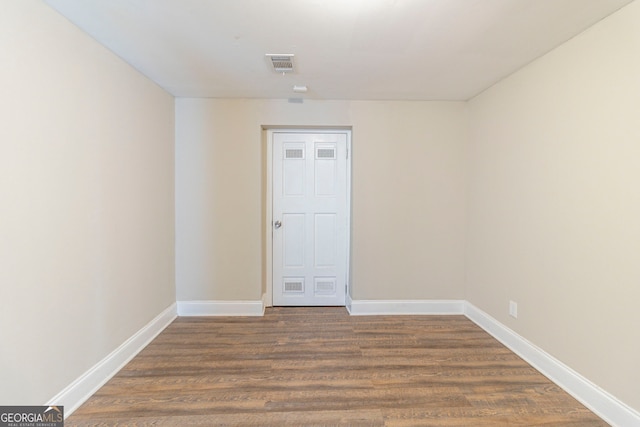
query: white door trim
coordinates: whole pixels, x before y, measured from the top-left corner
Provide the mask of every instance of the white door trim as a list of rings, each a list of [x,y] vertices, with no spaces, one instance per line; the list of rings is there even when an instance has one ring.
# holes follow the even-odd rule
[[[350,267],[351,249],[351,182],[352,146],[351,142],[352,136],[351,128],[342,126],[317,128],[270,126],[263,126],[263,142],[266,146],[264,161],[266,165],[266,187],[265,202],[264,228],[265,254],[264,258],[265,266],[264,270],[265,290],[263,297],[264,307],[273,307],[273,199],[273,133],[278,132],[307,133],[345,133],[347,137],[347,150],[348,156],[346,164],[347,172],[346,186],[347,196],[347,207],[346,211],[348,228],[347,236],[346,285],[346,300],[350,301],[351,287],[351,271]]]

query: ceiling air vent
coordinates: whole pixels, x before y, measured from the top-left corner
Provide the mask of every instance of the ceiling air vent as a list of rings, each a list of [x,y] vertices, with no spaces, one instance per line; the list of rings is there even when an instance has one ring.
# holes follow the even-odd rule
[[[265,54],[269,58],[274,71],[283,73],[288,72],[293,72],[293,60],[294,54]]]

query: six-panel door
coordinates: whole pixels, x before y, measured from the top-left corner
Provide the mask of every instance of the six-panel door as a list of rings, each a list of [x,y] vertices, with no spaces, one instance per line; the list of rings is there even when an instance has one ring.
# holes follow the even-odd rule
[[[321,305],[345,305],[347,266],[347,238],[348,234],[347,213],[347,133],[307,133],[273,132],[273,304],[302,306]]]

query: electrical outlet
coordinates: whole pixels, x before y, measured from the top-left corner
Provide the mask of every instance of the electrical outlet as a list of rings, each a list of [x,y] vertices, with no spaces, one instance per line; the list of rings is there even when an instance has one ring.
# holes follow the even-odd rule
[[[509,315],[515,318],[517,318],[518,314],[517,311],[518,311],[517,307],[517,303],[513,301],[510,301],[509,304]]]

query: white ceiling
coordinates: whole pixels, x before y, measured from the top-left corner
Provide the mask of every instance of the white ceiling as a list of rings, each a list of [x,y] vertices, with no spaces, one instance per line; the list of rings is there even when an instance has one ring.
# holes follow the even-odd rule
[[[620,8],[632,0],[44,0],[48,4],[169,92],[179,97],[357,99],[467,100]],[[265,57],[267,53],[295,53],[295,71],[284,76],[271,70]],[[309,91],[301,96],[292,92],[293,85],[308,85]]]

